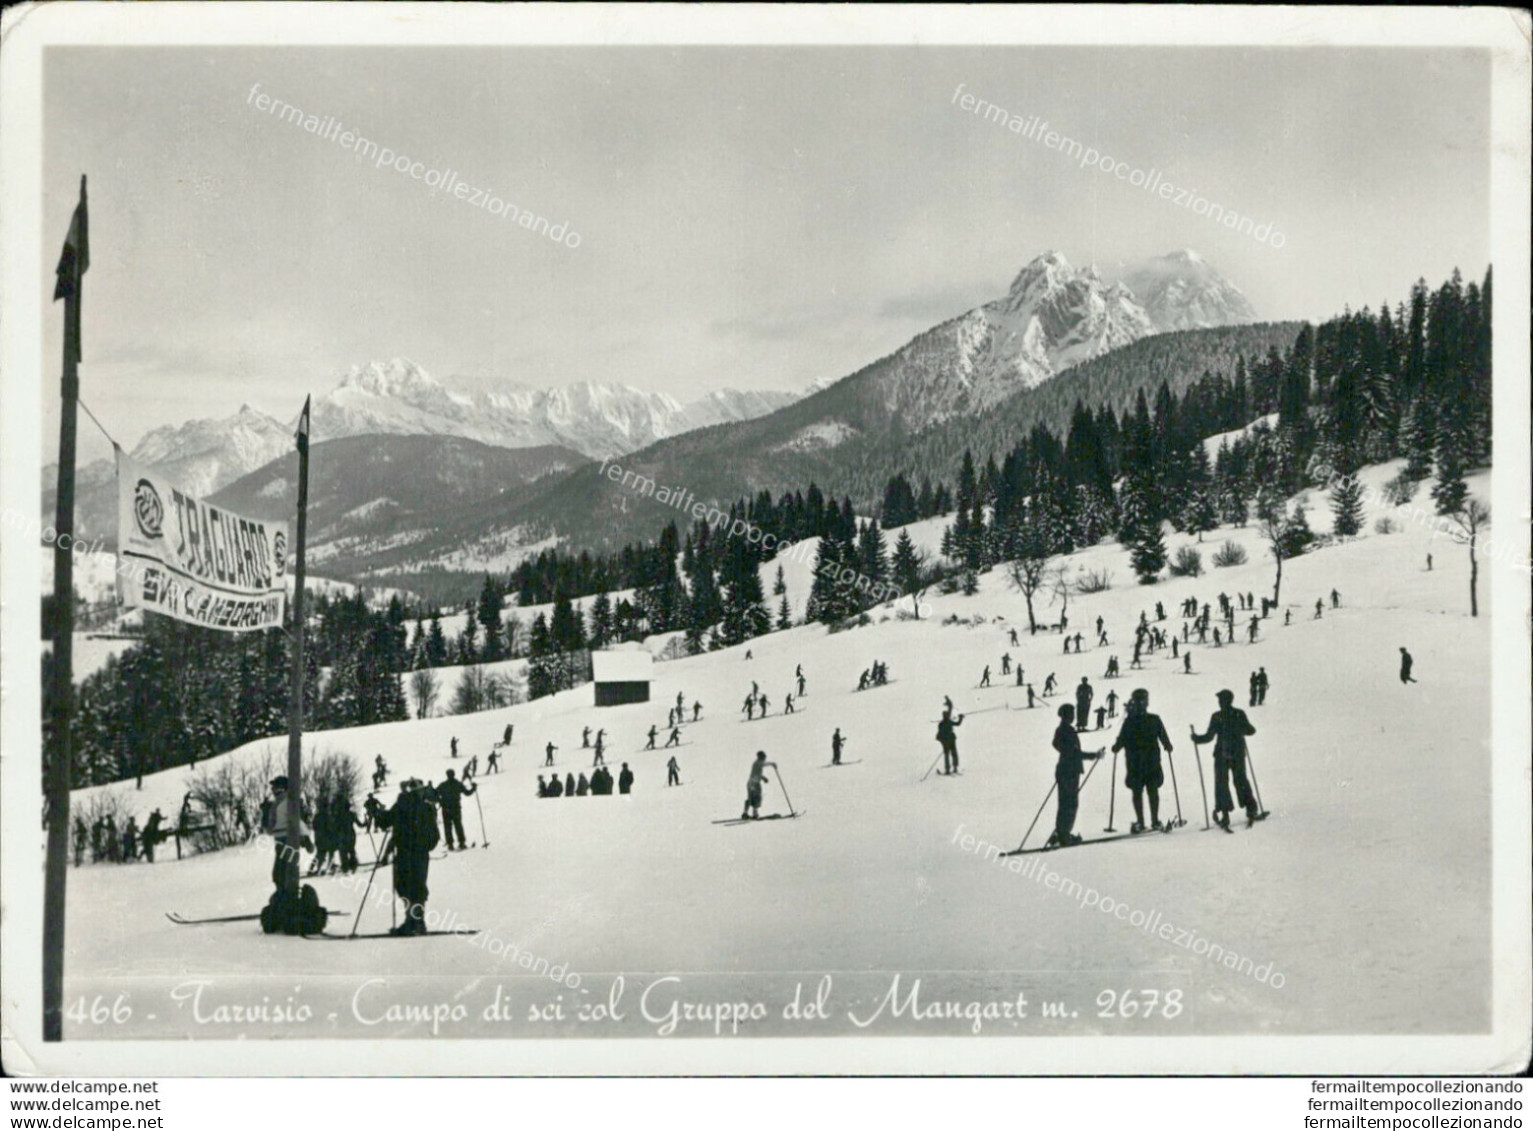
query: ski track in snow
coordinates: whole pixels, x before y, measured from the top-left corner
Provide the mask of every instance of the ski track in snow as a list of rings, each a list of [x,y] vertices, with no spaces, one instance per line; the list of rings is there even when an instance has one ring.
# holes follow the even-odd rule
[[[479,779],[491,846],[432,863],[430,906],[578,972],[973,971],[973,985],[1082,1001],[1078,1032],[1127,1030],[1085,1008],[1102,989],[1183,988],[1187,1010],[1175,1033],[1444,1033],[1482,1030],[1489,1011],[1489,576],[1496,563],[1481,568],[1481,619],[1467,617],[1467,552],[1408,522],[1399,534],[1369,536],[1286,562],[1282,590],[1295,622],[1266,619],[1256,646],[1193,646],[1194,678],[1161,653],[1131,672],[1132,624],[1159,599],[1179,631],[1178,603],[1190,593],[1216,604],[1219,591],[1270,594],[1273,570],[1255,530],[1222,528],[1204,538],[1204,564],[1226,537],[1246,546],[1250,564],[1146,587],[1135,584],[1123,549],[1111,543],[1074,554],[1073,564],[1112,571],[1113,589],[1070,601],[1070,625],[1089,637],[1100,613],[1113,645],[1063,657],[1057,633],[1028,638],[1023,602],[996,568],[972,598],[928,594],[934,612],[919,624],[874,610],[875,625],[831,635],[817,625],[769,635],[732,649],[656,666],[652,702],[596,711],[589,686],[503,710],[309,735],[305,745],[387,758],[393,784],[410,774],[436,780],[517,726],[501,775]],[[276,972],[313,975],[516,974],[515,965],[455,938],[315,947],[236,924],[190,928],[166,922],[165,910],[197,918],[258,910],[268,895],[269,854],[229,850],[177,863],[170,843],[157,865],[72,868],[67,962],[71,977]],[[1056,697],[1032,711],[998,665],[1008,650],[1037,689],[1053,671],[1064,694],[1086,674],[1101,697],[1146,686],[1170,736],[1185,827],[1174,834],[1025,858],[1284,973],[1278,990],[1131,927],[959,847],[956,830],[1013,849],[1051,785]],[[1189,723],[1204,729],[1223,686],[1244,706],[1248,674],[1261,664],[1272,679],[1266,706],[1247,709],[1258,732],[1249,742],[1269,820],[1231,836],[1205,831]],[[559,772],[588,769],[580,729],[606,727],[609,750],[634,750],[680,692],[705,706],[679,758],[686,789],[664,787],[667,750],[613,755],[638,775],[634,795],[540,800],[533,795],[546,741],[558,744]],[[749,763],[758,748],[779,764],[801,819],[740,828],[712,824],[739,815]],[[1011,709],[973,714],[959,731],[962,776],[919,781],[937,754],[932,722],[946,693],[961,711],[1006,701]],[[155,805],[174,818],[188,772],[181,767],[146,779],[141,793],[117,783],[141,820]],[[1109,756],[1083,793],[1077,831],[1094,837],[1107,822]],[[735,724],[752,679],[772,698],[775,714],[744,729]],[[856,696],[857,676],[876,658],[889,663],[893,691]],[[798,663],[809,681],[802,715],[777,714]],[[355,912],[360,890],[318,879],[322,902]],[[822,774],[837,725],[856,772]],[[1399,684],[1398,646],[1412,651],[1419,685]],[[1120,758],[1116,823],[1133,819]],[[1329,529],[1324,493],[1311,492],[1311,526]],[[762,813],[788,811],[774,773]],[[1007,618],[981,626],[940,624],[950,614]],[[468,801],[463,814],[470,839],[481,840],[478,810]],[[387,911],[369,905],[361,930],[384,928]],[[1113,730],[1084,734],[1087,749],[1112,744]],[[1117,653],[1125,676],[1103,680],[1107,655]],[[1161,812],[1176,813],[1169,765]],[[1033,837],[1041,843],[1054,816],[1051,801]],[[998,687],[972,690],[985,663]],[[788,571],[790,588],[806,587],[807,568]],[[1397,468],[1385,464],[1365,477],[1382,483]],[[1212,803],[1210,747],[1201,761]],[[281,737],[247,746],[283,751]]]

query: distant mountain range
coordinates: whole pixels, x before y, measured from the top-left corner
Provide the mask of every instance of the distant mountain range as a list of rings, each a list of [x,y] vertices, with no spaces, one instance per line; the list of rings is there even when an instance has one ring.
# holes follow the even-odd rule
[[[365,435],[455,436],[498,448],[545,450],[595,458],[618,456],[680,432],[767,414],[797,399],[797,393],[716,390],[686,405],[668,395],[625,386],[582,382],[565,388],[541,390],[508,384],[493,391],[462,391],[439,382],[411,360],[399,358],[352,367],[332,390],[313,401],[311,432],[317,441]],[[201,419],[154,429],[129,453],[135,461],[155,468],[203,498],[293,451],[293,427],[245,404],[225,419]],[[98,460],[78,470],[76,526],[81,538],[115,545],[116,521],[115,463]],[[44,471],[43,513],[51,513],[56,470],[51,466]]]
[[[804,395],[721,390],[686,405],[663,393],[588,382],[546,391],[510,384],[471,391],[438,381],[407,358],[355,366],[313,404],[315,483],[325,487],[310,503],[315,559],[343,579],[424,568],[475,571],[506,568],[527,551],[556,544],[606,549],[652,535],[667,516],[654,504],[612,497],[591,459],[621,459],[624,467],[723,503],[746,494],[817,482],[837,491],[892,475],[917,438],[962,434],[988,420],[1029,415],[1021,406],[1067,371],[1156,335],[1251,323],[1256,313],[1240,290],[1194,252],[1184,251],[1102,272],[1074,266],[1053,250],[1037,256],[1017,274],[1006,294],[923,332],[895,352],[843,378],[817,380]],[[235,416],[155,429],[132,453],[199,493],[259,513],[291,513],[292,440],[289,427],[245,405]],[[83,537],[115,537],[115,487],[109,462],[81,469],[78,523]],[[1221,358],[1243,338],[1189,347]],[[1170,369],[1183,369],[1180,345]]]

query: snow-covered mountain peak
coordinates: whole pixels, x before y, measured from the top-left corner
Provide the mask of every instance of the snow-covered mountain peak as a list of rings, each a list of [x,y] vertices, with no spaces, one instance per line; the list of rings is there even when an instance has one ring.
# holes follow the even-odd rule
[[[355,389],[377,396],[417,396],[423,393],[437,393],[444,387],[410,358],[397,357],[387,361],[369,361],[366,365],[353,365],[342,378],[339,388]]]

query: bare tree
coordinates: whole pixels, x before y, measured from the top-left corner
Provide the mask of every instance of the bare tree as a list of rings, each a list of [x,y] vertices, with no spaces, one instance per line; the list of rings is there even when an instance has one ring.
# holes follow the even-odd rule
[[[1027,610],[1030,634],[1036,634],[1037,630],[1034,611],[1033,599],[1036,594],[1043,590],[1049,579],[1049,556],[1022,556],[1008,563],[1007,570],[1011,582],[1024,596]]]
[[[416,701],[416,719],[422,719],[430,717],[439,696],[440,682],[435,672],[429,668],[420,668],[410,674],[410,690]]]
[[[1048,569],[1045,575],[1045,584],[1051,595],[1051,601],[1058,600],[1061,606],[1061,627],[1067,622],[1068,602],[1074,588],[1069,578],[1069,567],[1061,563]]]
[[[1478,617],[1477,589],[1478,565],[1476,553],[1478,536],[1481,530],[1489,525],[1491,520],[1491,509],[1474,496],[1467,496],[1460,507],[1449,516],[1454,526],[1454,539],[1467,544],[1469,549],[1471,617]]]

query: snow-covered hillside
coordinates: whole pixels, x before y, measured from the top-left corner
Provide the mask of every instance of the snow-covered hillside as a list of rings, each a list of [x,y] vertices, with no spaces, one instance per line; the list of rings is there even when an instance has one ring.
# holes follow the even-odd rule
[[[1204,545],[1231,539],[1247,547],[1249,564],[1145,588],[1134,584],[1123,549],[1107,544],[1071,556],[1070,568],[1110,570],[1114,588],[1070,603],[1073,626],[1104,619],[1112,645],[1065,657],[1056,634],[1007,638],[1025,619],[1020,598],[992,571],[975,597],[931,595],[933,614],[919,623],[878,610],[874,626],[830,635],[817,625],[757,638],[746,646],[656,666],[653,702],[597,711],[589,686],[496,712],[309,735],[307,747],[385,756],[396,775],[441,779],[453,735],[464,757],[486,753],[510,720],[518,725],[503,775],[484,777],[466,820],[479,848],[432,863],[430,908],[582,975],[578,991],[519,972],[515,962],[462,938],[320,944],[262,935],[249,923],[178,927],[160,913],[231,914],[257,909],[267,896],[267,857],[235,851],[151,866],[89,866],[71,873],[70,996],[107,977],[134,978],[138,999],[195,975],[245,995],[303,993],[336,1003],[335,1035],[373,1033],[345,1011],[364,983],[396,995],[470,995],[476,1006],[453,1034],[528,1036],[527,1002],[603,1002],[624,973],[632,1019],[637,991],[667,970],[732,1001],[764,971],[809,983],[832,971],[837,1011],[824,1032],[859,1031],[844,1019],[850,1004],[870,1015],[895,972],[924,977],[927,996],[1062,999],[1077,1005],[1076,1019],[1047,1024],[985,1021],[983,1034],[1122,1032],[1096,1008],[1104,987],[1178,993],[1182,1016],[1136,1022],[1139,1034],[1475,1032],[1485,1029],[1489,999],[1488,590],[1477,621],[1466,616],[1467,554],[1406,520],[1400,533],[1362,537],[1286,563],[1282,612],[1265,621],[1255,645],[1192,646],[1192,676],[1162,653],[1130,672],[1131,625],[1159,599],[1175,632],[1182,598],[1271,589],[1272,568],[1253,529],[1220,529]],[[1087,675],[1101,696],[1146,686],[1176,746],[1161,811],[1188,819],[1178,832],[1036,857],[1067,880],[1166,920],[1284,975],[1262,983],[1006,869],[961,838],[1013,847],[1050,791],[1055,698],[1036,710],[999,666],[1007,652],[1037,691],[1051,672],[1066,689]],[[1205,726],[1221,687],[1244,691],[1258,665],[1271,676],[1268,703],[1251,709],[1255,779],[1272,818],[1249,830],[1204,832],[1200,783],[1212,770],[1186,740],[1188,725]],[[627,761],[638,777],[632,797],[536,798],[545,743],[556,743],[559,774],[589,771],[582,727],[606,728],[612,765]],[[766,750],[802,818],[733,828],[754,751]],[[705,707],[678,750],[684,788],[664,787],[665,751],[643,752],[644,736],[678,694]],[[115,787],[135,813],[176,812],[188,773],[183,768]],[[961,777],[922,776],[938,752],[931,734],[945,693],[963,714]],[[1091,838],[1108,822],[1110,763],[1086,782],[1077,830]],[[499,982],[515,993],[520,1009],[511,1030],[484,1022],[477,1008]],[[361,888],[328,877],[314,880],[328,906],[356,911]],[[739,705],[754,680],[774,703],[765,721],[742,722]],[[891,685],[857,694],[858,674],[876,658],[890,665]],[[970,1022],[905,1023],[879,1030],[969,1035]],[[780,713],[797,664],[809,681],[796,715]],[[166,996],[160,1034],[196,1027]],[[832,729],[847,736],[846,767],[827,768]],[[1399,682],[1399,647],[1414,653],[1417,684]],[[763,811],[788,812],[782,788],[773,780]],[[1108,654],[1123,658],[1124,679],[1101,679]],[[784,1022],[764,1019],[741,1033],[784,1033]],[[391,1031],[424,1036],[430,1023],[399,1021]],[[1128,825],[1128,793],[1119,787],[1115,821]],[[368,907],[362,930],[377,930],[387,911]],[[676,1035],[712,1035],[712,1024],[683,1024]],[[1084,735],[1088,749],[1111,742],[1106,732]],[[283,746],[275,738],[225,758]],[[975,687],[987,664],[996,686]],[[548,1034],[592,1035],[570,1024]]]

